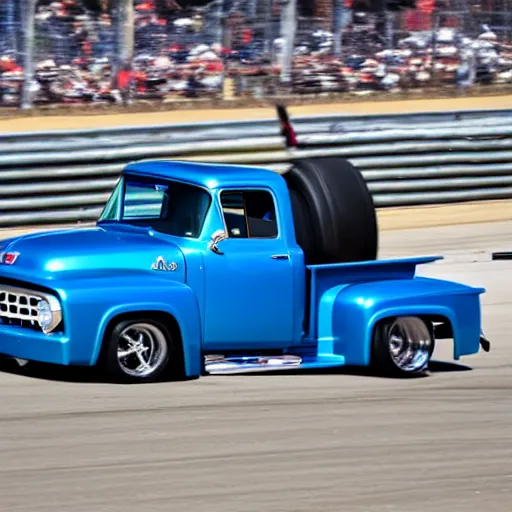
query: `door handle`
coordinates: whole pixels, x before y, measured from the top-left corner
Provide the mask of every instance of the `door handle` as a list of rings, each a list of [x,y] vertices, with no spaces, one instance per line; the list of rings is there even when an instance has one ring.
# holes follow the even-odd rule
[[[275,254],[277,255],[272,255],[272,259],[277,260],[288,260],[289,258],[290,257],[286,254]]]

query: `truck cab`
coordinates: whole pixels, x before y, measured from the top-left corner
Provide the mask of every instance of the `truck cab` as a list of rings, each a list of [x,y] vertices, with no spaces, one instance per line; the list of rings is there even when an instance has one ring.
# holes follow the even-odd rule
[[[169,250],[153,255],[163,263],[154,270],[170,279],[174,278],[171,246],[181,250],[186,282],[196,295],[201,318],[202,344],[204,350],[247,350],[256,346],[262,349],[280,349],[301,340],[304,315],[305,273],[303,253],[295,241],[291,208],[285,182],[278,174],[262,169],[169,162],[146,162],[127,167],[98,223],[101,228],[109,230],[127,227],[141,229],[169,243]]]
[[[192,377],[208,374],[295,368],[374,364],[392,373],[417,374],[425,372],[437,338],[454,338],[454,358],[477,352],[482,344],[479,295],[485,290],[451,282],[415,277],[416,265],[436,261],[437,257],[310,264],[304,243],[298,242],[298,218],[306,213],[296,208],[309,204],[294,197],[286,178],[272,171],[251,167],[169,161],[142,161],[126,166],[96,226],[36,234],[0,241],[0,354],[21,359],[67,365],[101,366],[115,380],[146,382],[168,375]]]

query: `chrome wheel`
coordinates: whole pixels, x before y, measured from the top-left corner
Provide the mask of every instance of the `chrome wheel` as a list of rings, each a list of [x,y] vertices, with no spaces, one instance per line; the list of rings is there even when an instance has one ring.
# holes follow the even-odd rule
[[[432,335],[427,326],[419,317],[399,317],[391,324],[387,333],[387,339],[389,354],[394,365],[403,372],[411,373],[421,371],[425,369],[432,354],[434,341]]]
[[[123,373],[130,377],[141,379],[148,378],[160,370],[162,366],[166,364],[169,349],[167,340],[165,334],[155,325],[148,323],[134,323],[125,327],[120,333],[117,339],[117,357],[119,366]]]

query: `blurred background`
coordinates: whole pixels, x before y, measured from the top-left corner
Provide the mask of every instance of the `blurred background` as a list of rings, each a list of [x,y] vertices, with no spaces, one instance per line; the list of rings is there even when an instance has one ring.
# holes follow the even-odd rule
[[[512,82],[512,0],[109,0],[0,0],[0,106],[28,108],[38,105],[101,103],[128,104],[142,100],[168,103],[188,99],[200,101],[246,97],[257,98],[292,95],[327,95],[337,93],[357,95],[413,90],[435,91],[440,87],[466,89],[487,86],[507,88]]]

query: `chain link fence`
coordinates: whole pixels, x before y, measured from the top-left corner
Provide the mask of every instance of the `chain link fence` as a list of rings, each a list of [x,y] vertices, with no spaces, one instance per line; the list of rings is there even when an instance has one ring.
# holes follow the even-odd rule
[[[73,103],[128,103],[142,99],[170,102],[186,99],[207,99],[341,93],[364,95],[379,91],[437,88],[441,86],[471,87],[476,84],[508,84],[512,82],[512,0],[447,0],[442,4],[433,0],[418,0],[416,9],[385,13],[356,11],[356,0],[186,0],[3,0],[0,4],[0,105],[20,105],[23,80],[29,105]],[[27,46],[24,40],[25,34],[33,34],[32,69],[25,73]],[[30,13],[33,6],[34,15],[32,31]]]

